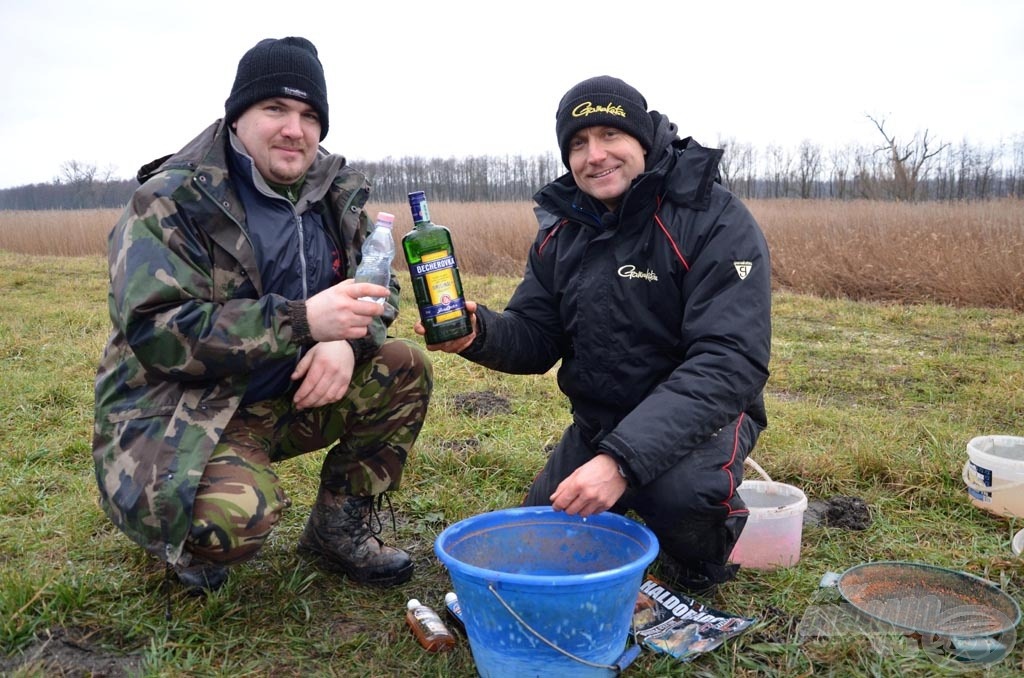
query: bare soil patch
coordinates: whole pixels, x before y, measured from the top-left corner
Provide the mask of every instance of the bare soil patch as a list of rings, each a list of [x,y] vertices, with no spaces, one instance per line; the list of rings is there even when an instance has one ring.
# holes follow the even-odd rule
[[[804,517],[805,524],[859,531],[867,529],[872,522],[868,505],[862,498],[840,495],[836,495],[826,501],[818,500],[809,501]]]
[[[491,391],[477,391],[458,394],[454,397],[454,406],[457,411],[462,414],[482,416],[487,416],[497,414],[507,414],[511,412],[511,404],[509,399]]]
[[[94,639],[95,632],[71,628],[54,628],[39,634],[36,639],[20,653],[7,657],[0,657],[0,675],[9,675],[15,672],[74,678],[118,678],[139,675],[143,658],[136,655],[115,653],[97,644]]]

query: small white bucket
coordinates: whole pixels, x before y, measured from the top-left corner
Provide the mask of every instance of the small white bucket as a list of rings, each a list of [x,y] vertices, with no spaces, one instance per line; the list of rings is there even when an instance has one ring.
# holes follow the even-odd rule
[[[743,480],[737,491],[749,508],[749,516],[744,529],[731,554],[730,561],[752,569],[769,570],[793,565],[799,560],[802,535],[803,515],[808,505],[807,497],[802,490],[793,486],[773,481],[758,466],[748,459],[748,463],[756,468],[766,480]]]
[[[1007,517],[1024,517],[1024,437],[1001,435],[978,436],[970,440],[967,446],[968,460],[965,464],[962,475],[972,502],[981,509]]]

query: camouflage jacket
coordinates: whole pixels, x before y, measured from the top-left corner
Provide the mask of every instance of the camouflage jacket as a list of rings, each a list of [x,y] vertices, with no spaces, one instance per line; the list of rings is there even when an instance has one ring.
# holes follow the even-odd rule
[[[188,564],[188,554],[183,551],[199,480],[222,431],[239,406],[251,373],[265,361],[295,356],[300,349],[313,343],[305,316],[305,302],[263,293],[255,252],[243,226],[246,216],[227,171],[227,128],[218,120],[179,152],[142,168],[139,181],[144,180],[109,236],[109,312],[113,327],[96,376],[93,454],[102,507],[110,519],[132,539],[166,562]],[[313,178],[320,167],[341,165],[335,174],[325,197],[328,228],[341,249],[350,278],[369,224],[364,208],[370,189],[364,175],[322,152],[308,175]],[[388,313],[374,321],[369,337],[353,343],[358,362],[381,345],[398,309],[398,281],[392,274]]]

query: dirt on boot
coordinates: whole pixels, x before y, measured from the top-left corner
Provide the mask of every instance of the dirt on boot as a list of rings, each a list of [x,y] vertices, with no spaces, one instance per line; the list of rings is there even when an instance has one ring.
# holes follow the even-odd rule
[[[303,555],[313,557],[321,567],[329,571],[341,573],[360,583],[387,586],[399,584],[409,580],[413,574],[413,562],[407,553],[397,548],[386,546],[371,527],[374,497],[347,497],[340,501],[326,499],[321,493],[314,506],[298,544],[298,552]]]

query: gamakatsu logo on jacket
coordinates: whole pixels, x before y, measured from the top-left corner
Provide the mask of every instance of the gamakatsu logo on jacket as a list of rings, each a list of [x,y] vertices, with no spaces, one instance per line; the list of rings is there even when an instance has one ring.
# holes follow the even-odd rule
[[[647,272],[639,272],[634,265],[625,265],[620,267],[617,272],[620,277],[631,279],[638,279],[645,280],[649,282],[654,282],[658,281],[658,277],[655,272],[649,269]]]

